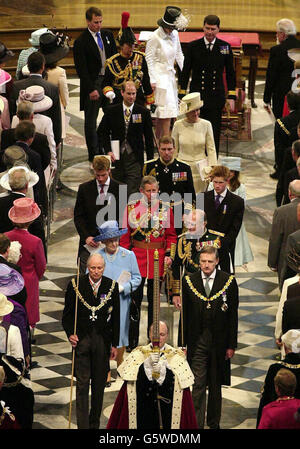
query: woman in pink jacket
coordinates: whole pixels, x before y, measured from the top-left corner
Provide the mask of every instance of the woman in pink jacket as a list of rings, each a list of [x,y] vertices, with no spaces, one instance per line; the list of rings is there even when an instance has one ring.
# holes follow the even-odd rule
[[[39,281],[45,272],[46,266],[46,260],[41,239],[33,235],[28,232],[28,226],[40,215],[41,211],[35,202],[30,198],[25,197],[14,200],[13,207],[8,211],[8,216],[15,226],[14,229],[6,233],[11,241],[19,241],[21,245],[21,257],[18,263],[21,269],[27,292],[26,308],[28,316],[29,325],[33,328],[40,319],[39,308]]]

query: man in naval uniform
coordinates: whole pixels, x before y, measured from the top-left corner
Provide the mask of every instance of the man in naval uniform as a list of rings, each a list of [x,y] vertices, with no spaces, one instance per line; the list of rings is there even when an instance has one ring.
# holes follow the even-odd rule
[[[200,270],[200,263],[199,261],[201,249],[206,246],[212,246],[219,249],[221,244],[219,233],[212,230],[207,230],[206,226],[207,222],[206,215],[204,211],[200,209],[193,209],[188,215],[184,217],[184,226],[188,230],[178,237],[175,258],[172,264],[172,278],[171,282],[172,290],[172,301],[175,307],[180,310],[181,306],[181,301],[180,296],[181,290],[180,285],[181,281],[180,276],[181,266],[182,268],[182,275],[191,274]]]
[[[206,388],[208,385],[207,424],[212,430],[220,428],[222,396],[221,385],[230,385],[230,360],[233,356],[237,345],[238,315],[238,287],[234,276],[217,269],[218,259],[218,250],[212,246],[205,246],[200,253],[200,270],[190,275],[184,276],[182,284],[183,314],[183,343],[187,348],[187,359],[195,377],[192,395],[196,413],[199,429],[204,429],[206,405]]]
[[[184,206],[187,210],[190,210],[196,198],[194,187],[192,174],[190,166],[174,158],[175,146],[174,139],[170,136],[164,136],[159,139],[159,158],[151,160],[145,162],[143,170],[143,176],[149,175],[155,177],[159,185],[159,194],[166,193],[170,196],[175,193],[179,193],[182,198]],[[177,233],[181,233],[182,227],[182,220],[180,220],[180,227],[176,220],[174,208],[173,209],[175,222],[175,226]],[[178,203],[177,200],[171,204],[174,206]],[[186,194],[190,194],[185,197],[183,196]],[[182,209],[180,215],[182,217]]]
[[[218,156],[222,113],[226,98],[232,111],[235,107],[234,101],[236,97],[235,86],[236,81],[233,60],[233,55],[231,47],[228,42],[221,40],[216,37],[220,28],[220,18],[214,15],[209,15],[204,18],[204,23],[203,27],[204,35],[201,39],[195,40],[188,45],[184,60],[184,66],[181,74],[179,94],[181,99],[186,94],[191,72],[192,76],[189,92],[200,92],[202,100],[204,104],[200,111],[201,117],[211,122],[213,129],[216,150]],[[224,68],[226,73],[227,92],[226,94],[223,79]]]
[[[144,53],[139,51],[133,50],[136,40],[133,31],[128,25],[128,21],[129,17],[128,13],[123,13],[122,18],[122,26],[117,39],[120,46],[120,51],[108,59],[107,58],[104,78],[102,86],[103,93],[110,102],[117,103],[122,102],[121,89],[123,83],[130,80],[134,82],[137,90],[137,103],[143,105],[150,105],[154,104],[154,94],[150,82],[147,64]]]
[[[158,184],[156,179],[151,176],[146,176],[142,178],[140,190],[141,199],[128,205],[126,213],[124,214],[123,227],[128,229],[127,233],[121,236],[120,241],[120,246],[131,250],[135,253],[142,278],[142,282],[135,292],[132,293],[132,300],[140,311],[143,295],[143,287],[147,278],[148,320],[147,333],[152,322],[153,312],[153,289],[154,267],[154,251],[157,249],[159,253],[159,278],[163,278],[167,268],[171,266],[175,253],[177,237],[174,225],[174,219],[172,209],[169,204],[166,204],[159,200],[158,195]],[[139,317],[134,336],[130,336],[130,348],[137,347],[139,334]]]
[[[194,408],[189,387],[193,385],[194,377],[182,350],[174,348],[166,343],[168,336],[168,327],[166,322],[160,320],[159,327],[159,352],[154,352],[152,344],[137,347],[119,367],[118,371],[124,382],[115,402],[107,427],[109,429],[197,429],[197,424]],[[153,337],[153,325],[150,329],[151,342]]]
[[[79,277],[78,284],[74,278],[69,282],[65,297],[65,305],[62,320],[62,324],[75,353],[76,399],[76,406],[77,424],[79,429],[98,429],[100,424],[100,416],[102,408],[104,390],[109,369],[109,358],[115,359],[117,355],[117,348],[119,341],[120,313],[119,292],[118,282],[103,276],[105,262],[101,254],[94,254],[89,257],[87,264],[88,273]],[[77,319],[77,328],[74,333],[74,325],[76,305],[78,300]],[[91,379],[91,408],[89,413],[89,389]]]

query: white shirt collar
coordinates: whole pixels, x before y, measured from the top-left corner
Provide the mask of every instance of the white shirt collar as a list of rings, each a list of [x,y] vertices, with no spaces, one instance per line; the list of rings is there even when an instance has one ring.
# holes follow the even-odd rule
[[[93,30],[90,30],[89,26],[88,28],[89,32],[91,33],[93,37],[97,37],[97,33],[92,31]],[[101,31],[99,31],[100,35],[101,37]]]
[[[124,101],[123,103],[123,110],[125,113],[126,108],[130,108],[129,109],[132,114],[132,108],[133,110],[134,103],[130,106],[129,107],[125,105]]]
[[[211,42],[210,42],[205,38],[207,37],[204,37],[204,41],[206,46],[211,43],[213,46],[215,44],[216,38]]]
[[[110,184],[110,177],[109,175],[106,181],[103,185],[105,186],[109,186]],[[96,179],[97,185],[99,187],[101,187],[102,184]]]
[[[214,281],[216,274],[216,269],[214,269],[214,270],[209,277],[209,279],[213,279]],[[206,279],[207,276],[204,274],[202,270],[201,269],[201,273],[202,279]]]
[[[221,193],[219,195],[224,199],[227,193],[227,189],[228,191],[227,186],[224,191]],[[214,191],[214,196],[216,197],[218,194],[215,190]]]

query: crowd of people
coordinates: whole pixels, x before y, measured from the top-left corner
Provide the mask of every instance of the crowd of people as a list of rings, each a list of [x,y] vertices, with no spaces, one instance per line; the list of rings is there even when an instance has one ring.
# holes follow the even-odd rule
[[[66,289],[62,325],[73,350],[73,367],[76,378],[76,416],[78,429],[99,428],[104,392],[111,385],[110,360],[116,360],[118,373],[124,382],[115,402],[107,428],[171,429],[219,429],[222,411],[222,385],[230,385],[230,363],[238,344],[238,319],[239,291],[235,276],[236,267],[246,267],[254,258],[243,222],[247,189],[240,178],[242,158],[219,155],[222,113],[226,103],[231,111],[235,110],[236,78],[232,48],[229,43],[219,39],[220,18],[213,14],[203,19],[203,37],[190,43],[183,55],[178,32],[187,28],[190,19],[177,7],[169,5],[146,43],[145,53],[137,49],[135,35],[128,25],[130,13],[123,13],[121,27],[116,39],[111,31],[102,29],[103,14],[100,9],[91,6],[86,12],[87,27],[73,43],[74,64],[80,81],[80,110],[84,110],[84,128],[91,180],[79,185],[74,210],[74,224],[79,236],[77,276],[70,281]],[[68,93],[66,71],[56,64],[69,52],[68,36],[43,28],[34,32],[29,40],[32,46],[20,52],[15,80],[2,67],[13,54],[0,42],[1,116],[0,207],[0,428],[32,428],[34,399],[30,383],[30,372],[35,366],[31,351],[36,325],[39,321],[39,281],[46,270],[47,248],[45,229],[49,205],[49,184],[59,188],[60,150],[66,137]],[[300,197],[299,159],[300,155],[300,93],[292,90],[294,64],[287,51],[300,47],[293,21],[283,19],[277,23],[278,44],[271,49],[264,97],[266,109],[276,117],[274,132],[275,157],[276,201],[269,246],[268,267],[277,272],[281,295],[276,318],[275,338],[283,359],[269,368],[266,378],[257,417],[257,428],[299,428],[299,421],[294,417],[300,405],[299,383],[300,361],[299,265]],[[160,320],[160,294],[164,287],[168,303],[180,311],[178,349],[168,345],[169,323]],[[139,346],[141,307],[146,288],[148,345]],[[98,127],[97,123],[100,107],[104,113]],[[89,408],[89,386],[92,404]]]

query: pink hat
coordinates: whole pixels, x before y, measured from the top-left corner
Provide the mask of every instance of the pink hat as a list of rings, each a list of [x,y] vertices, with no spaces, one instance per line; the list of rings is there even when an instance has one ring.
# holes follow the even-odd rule
[[[9,73],[2,69],[0,69],[0,86],[1,86],[7,83],[11,80],[11,75]]]
[[[40,209],[36,203],[30,198],[25,197],[17,199],[13,202],[14,206],[9,210],[8,215],[11,221],[15,223],[26,223],[35,220],[41,213]]]

